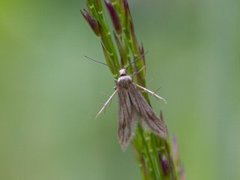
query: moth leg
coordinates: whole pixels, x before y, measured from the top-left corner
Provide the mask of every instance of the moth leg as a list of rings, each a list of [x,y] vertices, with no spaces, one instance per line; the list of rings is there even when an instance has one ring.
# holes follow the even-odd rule
[[[116,89],[113,93],[104,104],[103,106],[97,114],[96,117],[97,118],[107,106],[110,102],[111,100],[114,96],[118,90]]]
[[[153,92],[146,88],[139,85],[135,83],[134,83],[136,86],[146,92],[147,92],[157,98],[164,101],[166,103],[168,102],[162,97]]]

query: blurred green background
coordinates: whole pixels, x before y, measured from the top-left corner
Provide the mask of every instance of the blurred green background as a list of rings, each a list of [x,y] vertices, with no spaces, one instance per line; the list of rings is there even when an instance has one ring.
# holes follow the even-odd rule
[[[85,7],[85,0],[32,1],[0,0],[0,180],[127,180],[140,179],[140,173],[133,154],[130,147],[124,154],[121,150],[116,138],[117,116],[117,98],[115,97],[111,105],[99,119],[94,119],[96,113],[113,90],[114,84],[112,76],[107,68],[86,60],[84,55],[103,61],[104,59],[99,41],[92,32],[81,16],[79,10]],[[155,111],[163,110],[171,135],[176,134],[180,148],[181,158],[185,167],[187,179],[194,180],[215,180],[240,179],[240,145],[239,141],[240,133],[240,18],[240,0],[205,0],[201,1],[191,0],[180,1],[158,0],[137,0],[130,3],[139,41],[143,42],[147,52],[147,71],[148,87],[153,90],[161,87],[159,94],[168,100],[168,104],[164,104],[152,99]]]

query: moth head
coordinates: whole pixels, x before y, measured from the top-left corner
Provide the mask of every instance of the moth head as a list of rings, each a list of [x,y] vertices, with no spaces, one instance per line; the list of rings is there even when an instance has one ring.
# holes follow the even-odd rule
[[[126,76],[127,75],[126,71],[127,70],[123,68],[119,70],[119,76]]]

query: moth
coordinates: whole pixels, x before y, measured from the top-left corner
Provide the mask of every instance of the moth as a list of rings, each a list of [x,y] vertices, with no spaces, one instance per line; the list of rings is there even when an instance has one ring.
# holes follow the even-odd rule
[[[141,93],[140,90],[144,91],[148,93],[161,100],[165,101],[165,99],[159,96],[155,93],[151,91],[146,88],[134,83],[132,77],[128,75],[126,70],[127,69],[123,68],[119,70],[119,76],[116,81],[116,85],[115,90],[113,93],[105,103],[98,113],[96,117],[100,115],[102,111],[106,108],[115,94],[118,94],[119,109],[118,130],[118,140],[121,147],[123,151],[126,149],[129,143],[134,135],[135,127],[139,119],[140,124],[144,127],[146,127],[155,134],[164,139],[166,139],[168,135],[167,129],[165,125],[164,120],[156,115],[151,107],[145,99]]]

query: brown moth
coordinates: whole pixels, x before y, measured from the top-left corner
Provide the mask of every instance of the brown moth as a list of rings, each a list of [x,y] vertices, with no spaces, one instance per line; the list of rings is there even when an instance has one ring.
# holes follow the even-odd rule
[[[157,116],[154,112],[151,107],[142,95],[139,90],[140,89],[144,91],[149,93],[159,99],[165,101],[165,99],[159,96],[155,93],[133,82],[132,77],[128,75],[125,68],[121,68],[119,72],[119,76],[116,82],[116,88],[113,94],[109,98],[97,114],[97,116],[105,109],[115,94],[118,93],[119,105],[119,109],[118,132],[118,141],[121,146],[122,150],[126,149],[134,134],[136,124],[138,119],[140,119],[140,124],[147,128],[151,131],[160,137],[166,139],[168,135],[167,129],[163,120]]]

